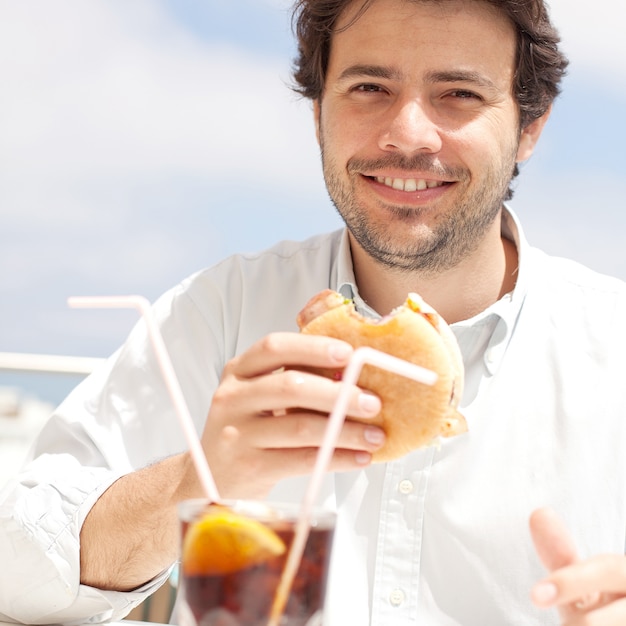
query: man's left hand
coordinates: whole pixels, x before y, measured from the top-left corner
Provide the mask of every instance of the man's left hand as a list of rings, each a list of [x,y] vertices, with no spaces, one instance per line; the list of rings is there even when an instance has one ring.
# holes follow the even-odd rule
[[[531,596],[535,605],[546,608],[558,607],[562,626],[617,626],[626,624],[626,555],[603,555],[581,560],[568,530],[558,516],[551,509],[538,509],[530,516],[530,530],[539,557],[550,574],[533,588]]]

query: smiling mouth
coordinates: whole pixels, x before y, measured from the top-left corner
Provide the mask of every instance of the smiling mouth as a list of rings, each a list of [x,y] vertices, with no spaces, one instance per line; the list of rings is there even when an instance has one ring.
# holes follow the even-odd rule
[[[450,183],[444,181],[440,181],[408,178],[408,179],[377,176],[371,178],[377,182],[395,190],[409,192],[421,191],[441,187]]]

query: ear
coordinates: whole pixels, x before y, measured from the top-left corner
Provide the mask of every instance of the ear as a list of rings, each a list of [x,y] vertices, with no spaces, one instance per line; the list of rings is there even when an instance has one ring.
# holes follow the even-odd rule
[[[524,128],[522,129],[520,137],[516,159],[518,163],[529,159],[532,154],[551,112],[552,107],[550,106],[546,112],[540,117],[533,121]]]
[[[319,99],[313,100],[313,111],[314,115],[315,131],[318,144],[320,144],[320,126],[321,108],[321,104]]]

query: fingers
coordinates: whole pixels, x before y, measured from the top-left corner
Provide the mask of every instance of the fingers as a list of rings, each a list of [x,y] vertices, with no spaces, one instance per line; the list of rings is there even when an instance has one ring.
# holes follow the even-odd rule
[[[287,477],[310,474],[315,466],[316,458],[328,424],[327,415],[296,411],[284,415],[274,416],[253,417],[235,424],[231,423],[212,435],[212,445],[207,445],[207,454],[223,497],[261,497],[277,482]],[[385,440],[385,435],[381,428],[349,421],[344,424],[338,436],[332,458],[328,467],[328,471],[345,471],[361,468],[371,462],[373,452],[382,446]]]
[[[326,415],[315,416],[304,412],[295,411],[284,415],[253,420],[247,428],[247,436],[255,442],[255,446],[260,449],[318,448],[322,440],[328,424]],[[384,443],[385,435],[383,430],[375,426],[370,426],[350,421],[346,421],[340,433],[335,447],[339,449],[370,452],[374,452]]]
[[[529,522],[532,539],[537,553],[542,563],[550,573],[575,563],[578,559],[576,548],[568,530],[562,521],[553,510],[546,508],[536,510],[532,513]],[[531,599],[537,606],[548,607],[558,604],[563,604],[558,600],[559,589],[552,579],[549,577],[536,585],[531,592]],[[561,612],[562,616],[568,616],[575,613],[575,607],[564,606]],[[578,595],[577,601],[581,601]]]
[[[281,417],[265,417],[249,421],[244,427],[226,426],[214,439],[214,444],[206,453],[221,495],[226,498],[264,498],[276,483],[287,477],[309,475],[314,468],[323,434],[328,421],[326,416],[297,415],[289,414]],[[369,464],[372,458],[371,452],[379,448],[384,441],[384,434],[381,429],[354,423],[346,423],[339,436],[328,470],[338,472],[358,469]]]
[[[530,529],[535,548],[541,561],[548,571],[552,571],[570,564],[578,559],[575,545],[567,528],[553,510],[547,508],[543,508],[532,512],[530,519]]]
[[[588,610],[606,602],[607,597],[626,594],[626,557],[622,555],[612,555],[601,555],[564,567],[553,572],[533,590],[533,599],[536,599],[536,591],[539,587],[539,602],[540,606],[563,605],[572,604],[577,610]],[[548,586],[552,586],[552,594],[548,595],[544,591]]]
[[[279,413],[293,407],[305,407],[313,411],[330,412],[336,400],[338,392],[338,382],[320,376],[296,370],[283,370],[267,376],[262,376],[246,380],[235,378],[225,382],[214,395],[213,404],[217,409],[223,404],[226,414],[238,413],[249,414],[259,414],[265,412]],[[377,415],[381,408],[380,399],[354,386],[350,395],[348,413],[354,417],[368,418]]]
[[[279,480],[291,476],[311,473],[328,425],[328,417],[344,384],[303,370],[312,367],[341,370],[346,366],[353,352],[352,347],[344,342],[326,337],[301,335],[296,333],[275,333],[266,337],[226,365],[220,384],[214,394],[202,438],[204,449],[223,497],[259,497]],[[371,462],[371,454],[384,443],[384,431],[372,425],[347,420],[339,434],[329,471],[340,471],[362,467]],[[347,416],[366,420],[375,417],[381,410],[381,399],[353,385],[349,390]]]
[[[564,626],[601,626],[621,625],[626,622],[626,557],[622,555],[601,555],[582,561],[578,557],[574,543],[568,530],[555,513],[549,509],[540,509],[532,513],[530,520],[530,530],[539,557],[550,573],[532,589],[531,598],[536,605],[542,607],[558,607]]]
[[[613,598],[604,598],[600,605],[596,607],[591,611],[576,614],[570,617],[564,624],[564,626],[623,626],[626,622],[626,598]]]
[[[282,449],[272,449],[246,455],[245,459],[231,458],[231,470],[224,475],[218,474],[220,494],[225,498],[230,499],[248,498],[257,499],[266,497],[273,487],[280,481],[289,477],[310,475],[315,463],[319,448]],[[371,462],[371,454],[361,451],[357,452],[352,450],[336,449],[327,470],[333,472],[341,472],[355,470],[367,465]]]
[[[227,367],[234,375],[245,378],[250,378],[262,375],[286,366],[294,366],[306,364],[310,366],[332,368],[342,368],[346,366],[353,352],[351,344],[333,338],[293,333],[271,333],[256,343],[243,355],[232,360]]]

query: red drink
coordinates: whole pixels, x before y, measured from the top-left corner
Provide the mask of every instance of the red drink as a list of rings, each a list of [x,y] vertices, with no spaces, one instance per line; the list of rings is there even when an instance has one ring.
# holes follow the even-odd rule
[[[297,507],[256,503],[238,502],[233,504],[236,513],[252,517],[272,529],[284,542],[286,549],[282,555],[265,558],[262,562],[242,567],[230,572],[209,574],[200,574],[185,572],[185,562],[182,563],[180,596],[182,610],[179,620],[180,626],[266,626],[270,617],[271,609],[292,540],[298,511]],[[333,513],[316,511],[302,558],[280,621],[280,626],[306,626],[321,623],[335,518]],[[200,517],[207,508],[202,504],[190,517],[181,512],[184,533],[189,522]]]

